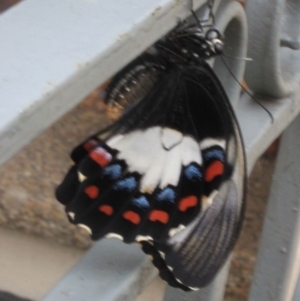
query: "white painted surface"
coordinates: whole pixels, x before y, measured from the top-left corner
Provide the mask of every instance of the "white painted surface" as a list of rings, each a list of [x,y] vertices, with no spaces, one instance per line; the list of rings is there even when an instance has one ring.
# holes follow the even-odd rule
[[[0,76],[0,163],[4,162],[52,123],[73,107],[89,93],[178,23],[178,18],[182,19],[189,14],[189,3],[184,0],[154,0],[150,1],[130,0],[88,0],[26,0],[3,14],[0,18],[0,55],[1,59]]]
[[[135,300],[144,288],[153,280],[157,273],[153,266],[149,261],[145,261],[145,255],[136,244],[128,245],[117,239],[113,238],[101,240],[94,245],[81,260],[55,287],[42,301],[84,301],[89,300],[114,301]]]
[[[300,114],[284,133],[281,139],[281,143],[272,184],[260,245],[250,295],[248,301],[266,300],[271,301],[292,301],[298,280],[300,265],[300,141],[299,137],[300,129]],[[298,298],[293,301],[298,301],[300,297],[298,294]]]
[[[32,300],[41,300],[52,287],[71,269],[73,265],[77,263],[85,252],[81,250],[71,247],[67,247],[56,244],[39,237],[7,229],[0,228],[0,291],[6,291],[12,293],[21,297],[28,298]],[[159,301],[163,300],[163,296],[165,289],[165,283],[160,280],[160,278],[155,278],[146,288],[143,293],[139,295],[136,301]]]
[[[300,46],[300,17],[300,9],[299,0],[272,0],[266,1],[256,0],[246,1],[246,10],[248,18],[249,32],[249,44],[248,55],[254,60],[249,64],[245,74],[247,82],[251,89],[257,93],[270,96],[274,98],[282,98],[292,92],[294,85],[298,82],[299,78],[300,54],[299,56]]]

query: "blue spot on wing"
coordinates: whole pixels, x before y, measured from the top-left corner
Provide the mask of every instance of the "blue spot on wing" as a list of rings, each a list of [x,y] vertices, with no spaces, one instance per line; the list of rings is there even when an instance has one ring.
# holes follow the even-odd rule
[[[133,204],[144,209],[148,208],[150,207],[149,203],[146,198],[147,197],[142,196],[140,197],[132,200],[132,202]]]
[[[211,149],[209,150],[204,152],[203,156],[205,161],[212,159],[217,159],[221,161],[224,161],[225,157],[224,159],[224,150],[218,149]]]
[[[164,189],[160,192],[158,193],[157,198],[158,201],[162,201],[173,202],[171,203],[175,202],[175,199],[176,195],[174,190],[170,188],[166,188]]]
[[[109,176],[111,179],[116,180],[120,177],[122,173],[122,169],[120,165],[118,164],[113,164],[115,165],[111,165],[107,167],[103,170],[103,174]]]
[[[133,177],[128,177],[128,178],[118,181],[113,187],[113,189],[118,190],[125,190],[129,192],[133,190],[137,187],[137,182],[135,178]]]
[[[184,170],[184,175],[190,180],[201,180],[203,177],[203,175],[199,168],[199,167],[192,165],[188,165]]]

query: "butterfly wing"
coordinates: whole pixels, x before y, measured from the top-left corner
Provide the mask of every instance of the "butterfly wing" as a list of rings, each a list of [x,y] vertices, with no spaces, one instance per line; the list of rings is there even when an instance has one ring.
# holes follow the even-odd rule
[[[165,277],[169,276],[171,285],[179,287],[183,285],[191,289],[195,289],[207,285],[215,276],[225,262],[237,239],[240,231],[244,213],[245,205],[245,191],[246,167],[244,149],[241,134],[234,113],[223,89],[221,85],[211,69],[207,65],[204,71],[211,83],[205,87],[214,86],[214,100],[221,102],[220,108],[224,109],[224,114],[228,114],[231,124],[232,131],[227,139],[226,152],[226,160],[229,166],[233,166],[229,177],[225,177],[221,184],[218,192],[214,197],[210,206],[196,217],[195,220],[184,229],[172,237],[165,243],[154,243],[153,247],[156,251],[155,263],[159,262],[160,270],[163,271]],[[164,261],[164,265],[157,259],[158,253],[161,257]],[[166,270],[167,269],[172,272],[170,276]]]
[[[135,104],[120,119],[110,127],[87,140],[73,151],[72,156],[75,163],[56,193],[58,199],[65,205],[71,221],[84,227],[89,230],[93,239],[98,239],[104,236],[118,236],[126,242],[141,241],[155,241],[152,245],[157,254],[165,253],[160,262],[165,267],[171,266],[172,282],[183,283],[183,287],[192,288],[203,286],[212,279],[227,257],[237,237],[242,216],[245,167],[242,142],[234,114],[222,86],[208,65],[198,66],[167,66],[151,57],[150,61],[144,56],[141,64],[151,66],[144,75],[153,82],[141,83],[138,65],[141,61],[134,63],[114,81],[108,96],[108,105],[118,106],[128,93],[129,104]],[[133,95],[134,91],[138,91],[138,97]],[[119,94],[124,97],[116,101]]]
[[[137,103],[150,92],[153,87],[159,80],[161,67],[159,61],[153,59],[153,57],[147,54],[143,54],[115,75],[108,87],[105,102],[107,105],[108,116],[114,120],[122,116],[119,121],[101,132],[108,133],[121,124],[123,120],[128,120],[127,115],[129,108]],[[78,167],[81,160],[83,159],[100,144],[101,140],[97,136],[101,136],[101,133],[97,133],[87,139],[75,148],[71,154],[71,158],[74,164],[67,173],[64,180],[56,190],[56,197],[61,203],[65,205],[71,202],[75,195],[80,183],[78,176]],[[127,128],[130,128],[130,126],[127,121]],[[140,111],[136,109],[136,115]]]
[[[169,235],[169,230],[181,224],[187,224],[201,209],[200,199],[202,183],[200,151],[196,140],[182,134],[188,130],[197,133],[193,125],[186,126],[186,122],[188,110],[181,94],[175,92],[184,90],[179,86],[171,96],[169,92],[170,77],[180,82],[180,72],[172,70],[165,73],[155,88],[144,97],[142,101],[126,114],[126,118],[122,118],[108,130],[98,135],[98,145],[92,137],[73,151],[72,157],[77,164],[71,169],[64,181],[57,190],[57,198],[63,203],[67,205],[66,209],[73,222],[89,228],[94,239],[110,234],[119,235],[127,242],[137,240],[139,236],[159,240],[165,240]],[[74,190],[69,189],[74,183]],[[75,171],[78,175],[76,183]],[[181,212],[173,214],[177,209]],[[165,115],[166,110],[171,113]]]

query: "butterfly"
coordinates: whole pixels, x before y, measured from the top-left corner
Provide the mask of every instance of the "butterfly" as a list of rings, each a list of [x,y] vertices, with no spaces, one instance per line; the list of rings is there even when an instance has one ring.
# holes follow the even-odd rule
[[[219,80],[206,60],[223,53],[223,43],[220,32],[214,28],[209,28],[205,34],[202,25],[197,23],[181,25],[128,65],[113,78],[107,90],[105,102],[111,114],[120,115],[119,119],[110,126],[90,137],[73,150],[71,157],[74,163],[56,191],[56,198],[65,206],[70,222],[87,229],[94,240],[106,237],[118,237],[126,243],[138,242],[145,253],[150,255],[162,278],[171,285],[186,290],[195,290],[208,284],[215,276],[226,260],[238,237],[243,219],[245,206],[246,162],[242,137],[237,120],[229,100]]]

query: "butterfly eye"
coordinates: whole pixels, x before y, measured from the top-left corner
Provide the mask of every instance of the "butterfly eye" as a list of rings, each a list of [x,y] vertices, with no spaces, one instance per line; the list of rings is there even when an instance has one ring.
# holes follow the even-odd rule
[[[220,39],[221,37],[221,36],[220,32],[216,29],[213,28],[213,29],[208,30],[206,34],[206,39],[210,41],[212,41],[216,39]]]
[[[221,35],[219,31],[218,30],[213,28],[213,29],[208,30],[206,34],[206,40],[209,42],[207,43],[211,43],[211,50],[216,54],[222,54],[223,52],[223,43],[221,39]]]

